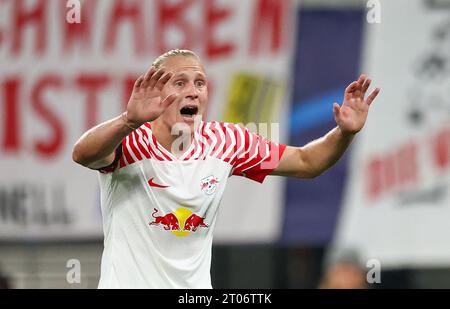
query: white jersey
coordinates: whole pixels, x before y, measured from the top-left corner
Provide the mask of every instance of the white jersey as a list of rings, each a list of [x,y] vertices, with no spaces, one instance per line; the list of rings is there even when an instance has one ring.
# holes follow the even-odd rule
[[[235,124],[214,122],[202,122],[197,129],[190,147],[184,154],[177,158],[159,144],[153,135],[150,123],[145,124],[125,138],[116,152],[116,159],[113,164],[100,170],[101,201],[103,218],[104,242],[99,288],[211,288],[210,268],[213,233],[219,204],[230,175],[239,175],[261,182],[277,165],[286,145],[274,143]]]

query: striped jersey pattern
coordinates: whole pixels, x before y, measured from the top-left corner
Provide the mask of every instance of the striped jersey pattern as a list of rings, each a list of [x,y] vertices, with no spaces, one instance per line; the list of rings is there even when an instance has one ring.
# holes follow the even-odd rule
[[[112,164],[99,170],[103,173],[110,173],[142,160],[175,161],[202,160],[211,157],[224,161],[232,166],[232,175],[243,176],[261,182],[277,165],[286,146],[271,141],[261,136],[251,132],[245,127],[236,124],[214,121],[216,122],[201,122],[196,131],[192,142],[187,150],[178,158],[158,143],[152,132],[151,123],[146,123],[126,137],[116,151],[116,158]]]

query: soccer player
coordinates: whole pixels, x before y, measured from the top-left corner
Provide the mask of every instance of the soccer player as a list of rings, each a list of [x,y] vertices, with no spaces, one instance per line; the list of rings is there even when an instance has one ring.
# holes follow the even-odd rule
[[[208,90],[207,78],[200,59],[194,52],[187,50],[172,50],[157,58],[147,73],[137,79],[126,109],[124,113],[89,130],[78,140],[73,149],[73,160],[86,167],[100,171],[101,200],[104,230],[104,247],[99,288],[211,288],[210,268],[213,233],[220,201],[229,177],[233,175],[243,176],[262,183],[267,175],[292,176],[302,178],[311,178],[319,175],[334,164],[342,155],[356,134],[364,126],[370,105],[380,91],[377,87],[365,100],[365,95],[371,81],[363,75],[346,88],[342,105],[334,103],[333,110],[337,126],[323,137],[302,147],[293,147],[273,142],[251,132],[240,125],[229,123],[195,121],[206,111]]]

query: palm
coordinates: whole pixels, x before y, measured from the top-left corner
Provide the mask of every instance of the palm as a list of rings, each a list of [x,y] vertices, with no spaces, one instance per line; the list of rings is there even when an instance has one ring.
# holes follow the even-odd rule
[[[364,98],[367,90],[370,86],[371,80],[366,78],[363,74],[359,79],[348,86],[345,91],[343,103],[340,107],[336,102],[333,107],[334,111],[335,120],[340,129],[344,132],[353,134],[359,132],[363,127],[367,118],[369,107],[378,94],[380,90],[379,88],[375,89],[366,99]]]
[[[164,110],[161,104],[161,91],[155,89],[151,89],[148,87],[143,88],[138,88],[134,90],[131,96],[129,101],[130,107],[134,107],[136,112],[144,119],[155,118],[161,114]]]
[[[139,126],[145,122],[152,121],[157,118],[166,110],[168,106],[174,102],[177,97],[175,94],[170,95],[165,98],[161,98],[161,93],[164,86],[170,79],[172,75],[171,73],[164,74],[164,69],[157,70],[152,68],[143,76],[139,77],[135,84],[134,83],[133,91],[127,106],[127,120],[135,127]]]

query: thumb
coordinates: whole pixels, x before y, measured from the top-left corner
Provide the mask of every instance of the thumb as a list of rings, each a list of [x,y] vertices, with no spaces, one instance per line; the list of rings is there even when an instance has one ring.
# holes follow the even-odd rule
[[[340,112],[340,107],[338,103],[333,103],[333,111],[335,116],[338,116]]]

